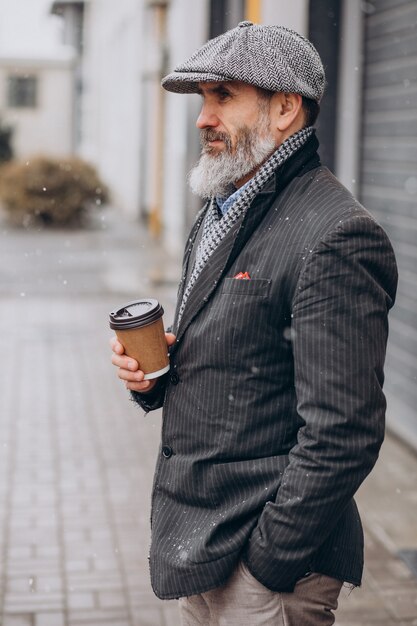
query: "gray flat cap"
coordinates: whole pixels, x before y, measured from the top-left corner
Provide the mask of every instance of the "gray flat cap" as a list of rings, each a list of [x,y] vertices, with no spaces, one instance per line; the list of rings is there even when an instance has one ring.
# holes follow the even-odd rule
[[[245,20],[233,29],[207,42],[190,57],[162,80],[162,85],[166,90],[178,93],[193,93],[197,91],[199,82],[240,81],[272,91],[296,93],[319,102],[323,94],[325,85],[325,73],[319,54],[311,42],[293,30],[280,26],[271,26],[257,25]]]

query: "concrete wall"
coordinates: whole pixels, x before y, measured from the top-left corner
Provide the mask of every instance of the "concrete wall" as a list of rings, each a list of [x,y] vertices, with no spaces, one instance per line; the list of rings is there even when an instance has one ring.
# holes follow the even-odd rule
[[[308,36],[308,8],[309,0],[262,0],[261,5],[261,19],[263,24],[275,24],[285,26],[293,29],[305,36]]]
[[[60,156],[70,155],[73,150],[73,121],[72,114],[73,92],[73,63],[69,60],[61,60],[8,59],[2,58],[0,62],[0,110],[5,123],[14,127],[13,140],[13,147],[16,158],[24,158],[38,153]],[[7,99],[7,83],[9,75],[30,76],[35,76],[38,82],[37,93],[37,105],[33,108],[9,107]]]
[[[173,250],[179,250],[183,247],[186,224],[190,222],[201,205],[200,201],[191,195],[185,181],[189,171],[198,158],[199,150],[198,132],[195,125],[200,106],[200,98],[196,95],[183,95],[167,93],[166,98],[164,173],[164,195],[163,204],[164,238],[168,246]],[[207,39],[208,19],[208,1],[201,0],[197,3],[191,3],[187,0],[174,0],[171,4],[168,17],[168,72],[188,57]]]
[[[140,89],[142,49],[142,27],[143,7],[135,0],[127,0],[117,4],[112,0],[86,2],[82,81],[83,85],[81,112],[82,135],[80,145],[80,154],[95,164],[103,178],[113,191],[113,201],[132,217],[138,216],[140,201],[140,184],[141,104]]]

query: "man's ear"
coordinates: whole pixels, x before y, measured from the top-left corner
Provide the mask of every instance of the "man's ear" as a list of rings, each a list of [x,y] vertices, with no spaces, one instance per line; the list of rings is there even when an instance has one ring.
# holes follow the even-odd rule
[[[303,118],[302,101],[302,97],[300,94],[290,93],[278,92],[272,97],[271,108],[273,120],[272,120],[276,130],[283,132],[288,131],[293,126],[295,122],[302,127]]]

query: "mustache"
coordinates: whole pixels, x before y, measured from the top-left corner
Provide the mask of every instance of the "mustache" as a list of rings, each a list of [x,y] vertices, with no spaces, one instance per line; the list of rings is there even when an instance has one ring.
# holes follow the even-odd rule
[[[212,129],[202,129],[200,132],[200,140],[203,150],[210,150],[209,142],[216,141],[220,141],[224,142],[227,151],[231,151],[232,147],[231,139],[229,135],[223,132],[216,131]]]

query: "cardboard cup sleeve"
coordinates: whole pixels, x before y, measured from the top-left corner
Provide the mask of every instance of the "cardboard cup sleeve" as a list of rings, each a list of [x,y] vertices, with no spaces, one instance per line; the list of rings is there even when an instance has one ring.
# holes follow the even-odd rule
[[[145,374],[145,380],[156,378],[162,375],[169,370],[169,362],[168,351],[162,319],[162,318],[149,325],[137,328],[115,331],[120,342],[124,347],[126,355],[131,357],[138,361],[139,367]]]

